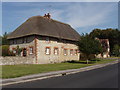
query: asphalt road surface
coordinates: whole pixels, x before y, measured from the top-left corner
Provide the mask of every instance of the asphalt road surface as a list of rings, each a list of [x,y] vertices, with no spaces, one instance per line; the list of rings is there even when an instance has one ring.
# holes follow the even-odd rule
[[[113,64],[115,65],[111,65],[97,69],[92,70],[88,71],[81,72],[73,74],[66,75],[64,76],[54,77],[46,79],[33,81],[29,82],[22,83],[11,85],[4,86],[1,88],[118,88],[118,73],[119,75],[118,71],[118,67],[120,71],[120,69],[118,65],[119,64]]]

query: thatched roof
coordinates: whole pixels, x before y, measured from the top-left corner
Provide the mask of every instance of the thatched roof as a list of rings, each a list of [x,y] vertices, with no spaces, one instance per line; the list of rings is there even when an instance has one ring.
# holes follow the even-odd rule
[[[8,36],[8,39],[10,39],[22,37],[29,35],[40,35],[54,37],[64,39],[76,41],[78,41],[78,40],[80,37],[80,35],[69,25],[55,20],[46,18],[42,16],[34,16],[32,17],[27,20],[14,31]]]

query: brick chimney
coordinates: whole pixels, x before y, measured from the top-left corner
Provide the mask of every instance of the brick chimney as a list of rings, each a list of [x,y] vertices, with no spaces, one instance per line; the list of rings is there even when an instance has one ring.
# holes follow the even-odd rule
[[[51,16],[48,12],[46,16],[46,14],[43,16],[49,19],[51,18]]]
[[[50,20],[51,17],[52,16],[48,13],[47,12],[47,16]]]
[[[44,16],[45,17],[47,17],[46,13]]]

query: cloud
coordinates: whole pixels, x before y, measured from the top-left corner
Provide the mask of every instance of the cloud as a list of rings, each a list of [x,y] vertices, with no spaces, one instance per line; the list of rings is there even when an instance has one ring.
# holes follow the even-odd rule
[[[63,21],[69,24],[75,28],[86,27],[98,25],[103,24],[107,22],[109,22],[108,17],[109,15],[114,9],[112,4],[108,4],[100,3],[101,4],[95,3],[83,3],[84,5],[78,3],[76,4],[70,5],[64,10],[53,10],[57,12],[52,13],[54,18],[58,20]]]
[[[83,2],[78,3],[74,2],[70,2],[72,3],[10,3],[8,7],[7,5],[3,3],[3,4],[7,6],[3,6],[11,9],[6,9],[3,11],[5,18],[3,18],[7,21],[12,21],[16,20],[16,23],[13,22],[13,24],[9,23],[12,25],[14,25],[14,27],[10,30],[12,30],[17,27],[21,24],[27,19],[31,17],[31,16],[42,15],[42,16],[50,10],[51,14],[52,14],[52,18],[59,21],[70,24],[74,29],[78,30],[79,33],[81,28],[82,30],[82,32],[86,30],[89,30],[88,33],[90,30],[90,29],[97,26],[97,25],[103,27],[102,25],[105,25],[105,24],[110,22],[111,18],[115,19],[113,15],[117,15],[117,13],[113,13],[113,11],[117,10],[115,8],[117,4],[111,3],[106,3],[100,2],[102,3],[90,2],[89,3]],[[48,5],[52,5],[51,11],[50,8],[48,6]],[[6,27],[7,24],[3,25]],[[12,7],[12,9],[10,5],[14,6]],[[111,26],[113,25],[112,23]],[[105,27],[107,26],[103,26]],[[10,12],[12,13],[9,13]]]

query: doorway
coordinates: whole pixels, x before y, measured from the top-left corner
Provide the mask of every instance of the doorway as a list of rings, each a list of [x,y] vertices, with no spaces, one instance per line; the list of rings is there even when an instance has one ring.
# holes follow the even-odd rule
[[[27,49],[25,47],[23,50],[23,55],[24,57],[27,56]]]

